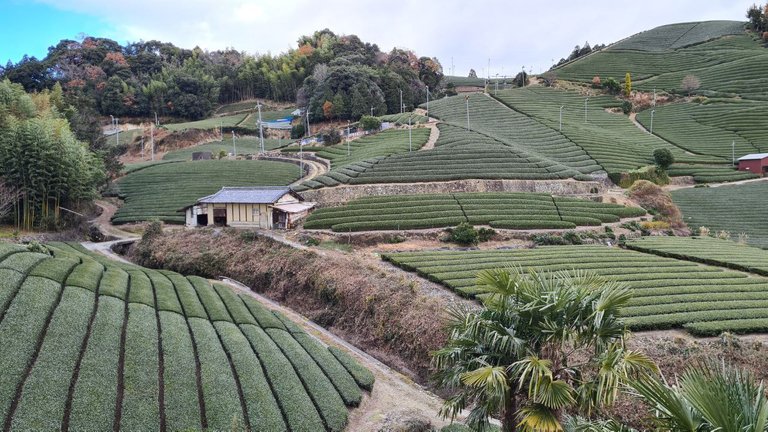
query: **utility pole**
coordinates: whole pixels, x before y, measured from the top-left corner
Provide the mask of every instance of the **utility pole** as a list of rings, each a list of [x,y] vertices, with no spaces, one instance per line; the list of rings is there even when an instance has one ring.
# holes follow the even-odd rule
[[[120,146],[119,145],[119,119],[117,118],[115,118],[116,141],[116,145]]]
[[[150,124],[151,132],[151,160],[154,161],[155,159],[155,155],[154,136],[154,125]]]
[[[309,116],[309,107],[307,107],[306,113],[307,131],[307,135],[305,136],[309,137],[311,134]]]
[[[142,132],[141,141],[141,158],[143,161],[144,157],[144,137]]]
[[[155,125],[158,126],[159,126],[159,122],[157,113],[156,111],[154,112],[155,118]]]
[[[469,95],[467,95],[465,96],[466,106],[467,123],[467,127],[468,131],[471,131],[470,125],[469,106]]]
[[[399,90],[400,94],[400,103],[401,115],[403,112],[403,94],[402,89]]]
[[[649,133],[652,134],[653,134],[653,122],[655,113],[655,109],[650,111],[652,112],[650,113],[651,117],[650,125],[650,129]]]
[[[736,165],[735,154],[735,140],[733,140],[732,143],[732,165]]]
[[[260,104],[261,103],[257,102],[258,116],[259,127],[260,141],[260,152],[262,155],[265,151],[264,145],[263,130],[262,118],[261,113]],[[307,117],[308,115],[308,110],[307,112]]]
[[[237,156],[236,147],[236,142],[235,133],[236,132],[232,131],[232,136],[233,150],[233,154],[236,160]]]
[[[409,115],[408,125],[409,129],[409,152],[412,152],[412,134],[411,121],[412,115],[413,114]]]
[[[585,105],[584,118],[584,122],[587,123],[588,121],[588,115],[587,113],[589,97],[588,96],[585,100]]]
[[[654,87],[653,92],[653,102],[652,104],[655,109],[656,105],[656,90]]]
[[[487,78],[490,83],[490,58],[488,58],[487,74]]]
[[[374,107],[371,107],[370,110],[370,116],[372,117],[373,115]]]
[[[347,144],[347,154],[349,157],[351,153],[350,146],[350,122],[348,119],[347,132],[346,136]]]
[[[564,106],[563,104],[560,108],[559,119],[559,131],[562,131],[562,118]]]
[[[427,123],[429,123],[429,97],[430,95],[429,88],[430,87],[426,86],[426,109],[427,119]]]

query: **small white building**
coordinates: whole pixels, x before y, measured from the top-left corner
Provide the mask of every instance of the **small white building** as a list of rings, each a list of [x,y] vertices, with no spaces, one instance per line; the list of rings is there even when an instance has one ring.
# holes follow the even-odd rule
[[[195,227],[213,225],[239,227],[247,227],[271,229],[289,229],[295,226],[296,222],[306,217],[316,203],[304,202],[303,198],[285,186],[267,187],[224,187],[216,193],[199,199],[195,204],[183,208],[187,227]]]

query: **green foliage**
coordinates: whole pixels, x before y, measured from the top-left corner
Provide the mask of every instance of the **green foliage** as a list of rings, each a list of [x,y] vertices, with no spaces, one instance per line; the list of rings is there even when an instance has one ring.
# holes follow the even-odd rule
[[[607,91],[609,94],[613,94],[614,95],[619,93],[621,87],[618,81],[611,77],[610,77],[602,81],[602,85],[603,89]]]
[[[304,123],[300,123],[293,126],[292,125],[290,137],[292,139],[297,139],[302,138],[305,134],[306,132]]]
[[[614,183],[623,188],[630,188],[635,182],[643,180],[659,185],[664,185],[669,184],[669,178],[666,172],[661,169],[654,166],[643,167],[643,168],[626,172],[621,172],[609,173],[609,177]]]
[[[653,151],[653,157],[655,161],[657,166],[661,169],[666,171],[675,161],[674,156],[670,150],[664,148],[660,148]]]
[[[28,230],[40,226],[44,219],[57,220],[60,206],[75,207],[79,202],[89,201],[96,196],[96,189],[105,179],[103,164],[100,157],[88,150],[88,146],[76,139],[67,121],[55,108],[51,108],[50,96],[47,92],[30,96],[26,94],[21,86],[5,79],[0,81],[0,156],[0,171],[7,185],[19,190],[22,195],[16,200],[15,215],[17,225]]]
[[[626,100],[622,102],[621,107],[623,113],[626,114],[630,114],[633,108],[632,102]]]
[[[201,429],[201,423],[195,374],[195,360],[190,333],[183,315],[164,311],[159,312],[160,317],[164,363],[164,384],[165,412],[167,424],[179,429]]]
[[[381,120],[375,117],[367,115],[363,115],[360,119],[359,123],[362,128],[367,131],[371,131],[378,130],[381,125]]]
[[[454,228],[445,229],[448,234],[446,241],[468,246],[475,245],[478,243],[478,235],[477,231],[473,226],[466,222],[463,222]]]
[[[148,430],[158,428],[160,424],[158,398],[159,391],[158,374],[158,325],[156,321],[154,307],[141,304],[128,304],[129,313],[126,329],[126,343],[124,349],[124,383],[121,428],[128,430]],[[130,292],[133,294],[134,283]]]
[[[486,428],[491,414],[501,418],[502,430],[512,430],[519,425],[528,430],[560,430],[562,411],[570,409],[590,416],[602,407],[613,403],[621,386],[631,378],[656,371],[656,365],[643,354],[623,348],[626,331],[619,317],[620,310],[630,299],[631,291],[620,283],[610,282],[588,272],[562,273],[524,273],[519,268],[485,270],[477,275],[477,292],[483,296],[483,309],[456,307],[450,313],[448,341],[444,347],[433,354],[437,371],[435,378],[439,385],[456,394],[445,402],[440,414],[453,420],[465,407],[470,408],[468,423],[473,428]],[[568,355],[577,349],[589,354],[576,365],[568,363]]]

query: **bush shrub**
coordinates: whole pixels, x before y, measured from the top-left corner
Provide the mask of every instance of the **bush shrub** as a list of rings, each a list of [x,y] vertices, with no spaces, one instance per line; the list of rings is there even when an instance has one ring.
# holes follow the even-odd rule
[[[360,125],[364,130],[369,131],[378,130],[381,126],[381,120],[375,117],[366,115],[361,117],[360,121]]]
[[[653,156],[654,160],[657,166],[663,170],[667,170],[675,161],[674,156],[670,150],[665,148],[654,149]]]
[[[293,139],[298,139],[303,137],[305,133],[305,127],[303,123],[302,123],[292,126],[291,131],[290,138]]]
[[[621,85],[618,81],[613,78],[607,78],[602,84],[603,89],[607,91],[608,93],[613,94],[618,94],[621,90]]]
[[[462,222],[454,228],[445,229],[448,234],[446,241],[456,243],[462,245],[476,245],[479,241],[479,233],[473,226],[466,222]]]
[[[621,106],[623,114],[628,114],[632,112],[633,106],[632,102],[626,100],[622,102],[622,106]]]

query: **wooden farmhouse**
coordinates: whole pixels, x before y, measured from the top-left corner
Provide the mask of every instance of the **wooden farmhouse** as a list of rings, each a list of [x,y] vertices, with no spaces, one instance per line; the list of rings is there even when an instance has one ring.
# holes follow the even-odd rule
[[[761,176],[768,174],[768,153],[759,153],[757,154],[749,154],[738,159],[738,169],[741,171],[748,171]]]
[[[315,204],[304,202],[303,198],[285,186],[273,187],[224,187],[216,193],[199,199],[195,204],[184,208],[186,227],[197,227],[210,225],[272,229],[289,229],[295,226],[296,222],[307,216]]]

